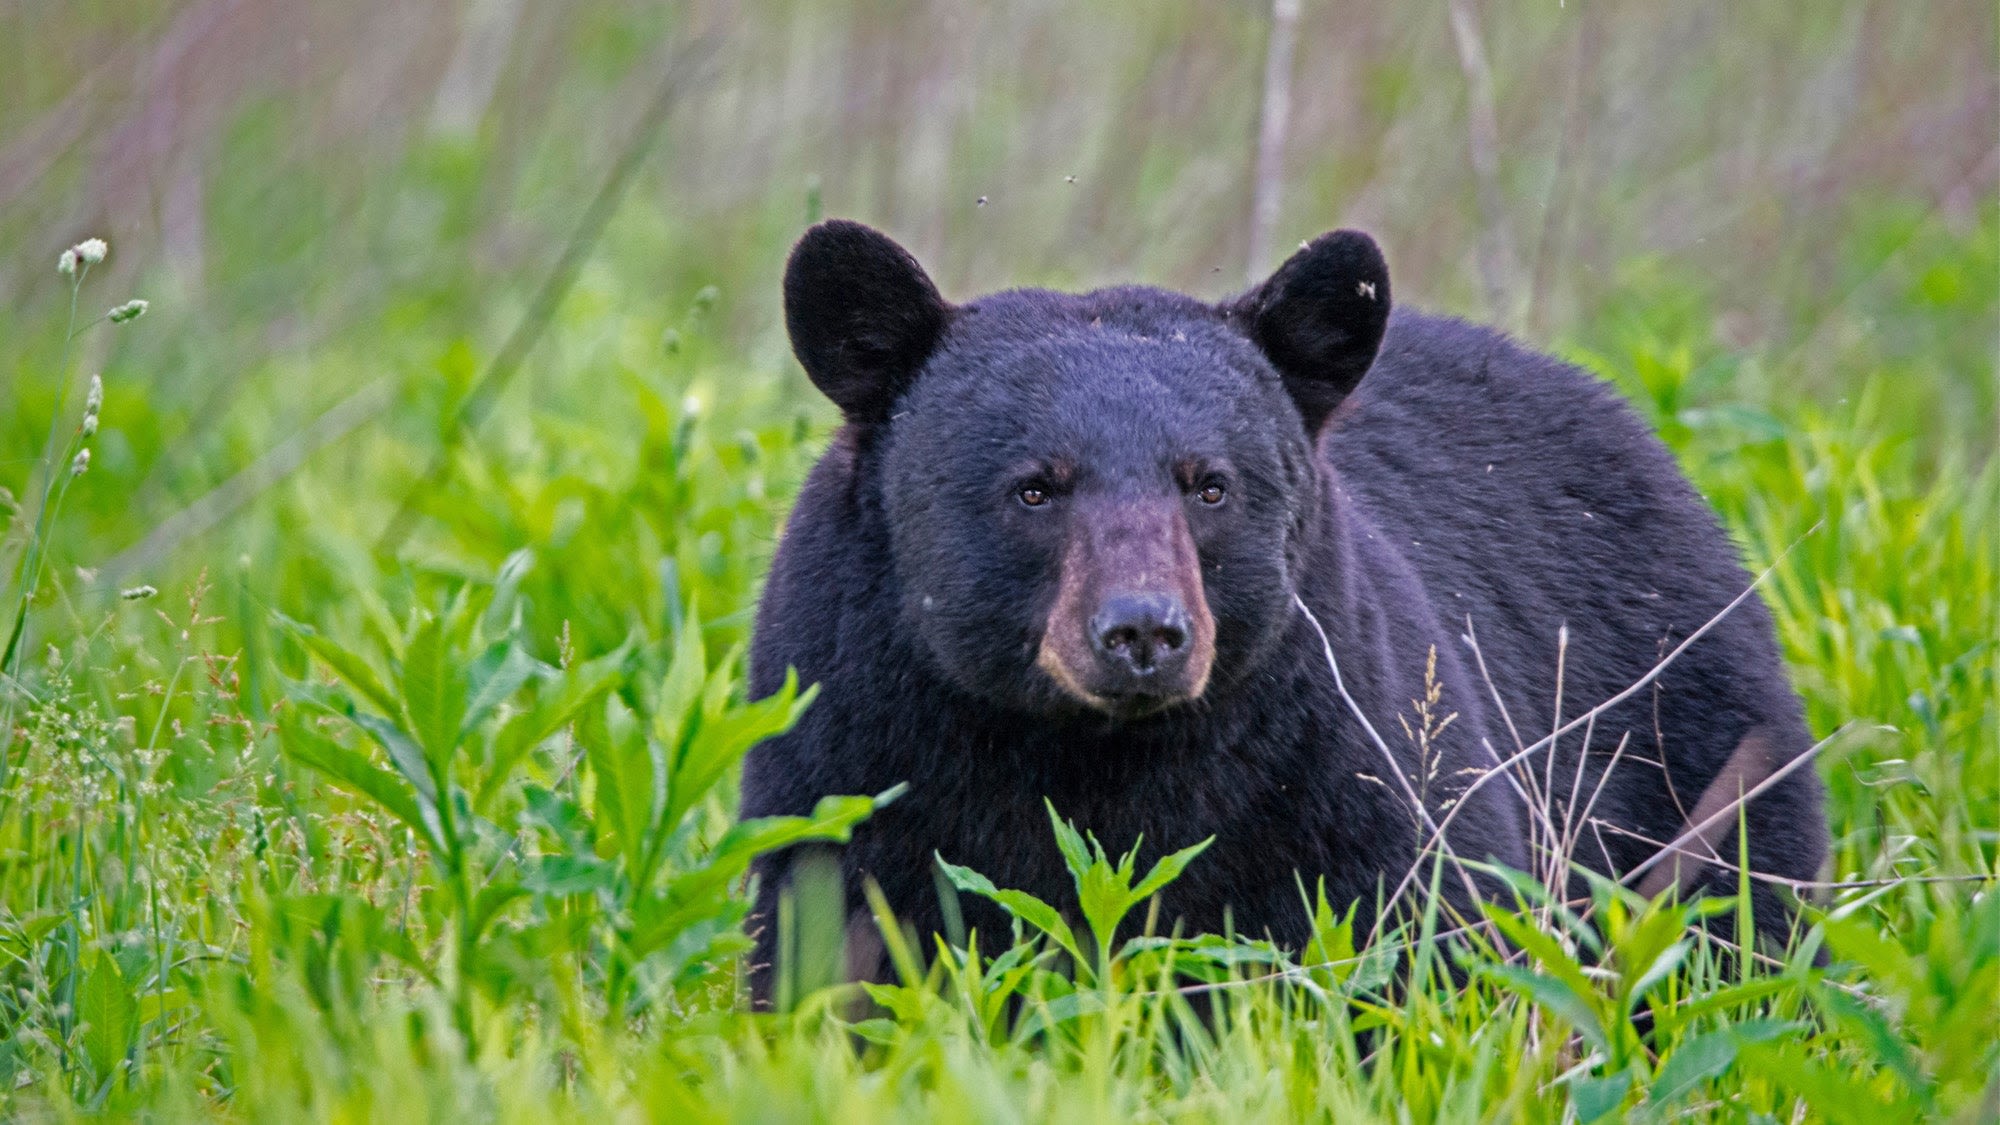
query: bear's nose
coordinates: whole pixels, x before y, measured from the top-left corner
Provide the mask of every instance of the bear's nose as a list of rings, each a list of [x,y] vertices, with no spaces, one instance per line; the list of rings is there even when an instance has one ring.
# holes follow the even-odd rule
[[[1123,593],[1108,597],[1090,623],[1090,632],[1099,657],[1122,672],[1140,677],[1152,677],[1156,672],[1176,666],[1185,656],[1190,634],[1190,616],[1176,598],[1160,593]]]

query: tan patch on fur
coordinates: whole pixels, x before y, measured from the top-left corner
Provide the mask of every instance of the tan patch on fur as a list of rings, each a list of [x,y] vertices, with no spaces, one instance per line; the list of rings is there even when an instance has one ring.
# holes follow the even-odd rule
[[[1704,791],[1685,822],[1690,829],[1715,817],[1770,775],[1775,767],[1771,745],[1759,729],[1745,737]],[[1698,832],[1679,849],[1673,858],[1653,868],[1640,883],[1639,892],[1650,900],[1672,885],[1684,893],[1691,889],[1711,861],[1726,864],[1718,851],[1736,821],[1734,817],[1721,819]]]
[[[1093,707],[1103,708],[1107,705],[1104,699],[1090,692],[1078,681],[1064,661],[1057,648],[1051,645],[1049,636],[1046,631],[1035,662],[1043,671],[1050,675],[1065,692]]]

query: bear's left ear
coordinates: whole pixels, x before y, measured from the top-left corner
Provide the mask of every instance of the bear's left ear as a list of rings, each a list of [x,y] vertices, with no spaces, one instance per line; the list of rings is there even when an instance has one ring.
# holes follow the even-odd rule
[[[839,407],[849,421],[864,424],[886,420],[892,406],[936,346],[951,310],[913,256],[886,236],[864,224],[831,219],[808,230],[791,253],[783,283],[785,317],[794,352],[816,386]]]
[[[1223,307],[1226,314],[1243,327],[1273,363],[1301,413],[1308,433],[1316,435],[1332,411],[1355,387],[1373,363],[1382,340],[1391,306],[1388,269],[1382,252],[1368,235],[1353,230],[1339,230],[1316,238],[1296,252],[1262,285]]]

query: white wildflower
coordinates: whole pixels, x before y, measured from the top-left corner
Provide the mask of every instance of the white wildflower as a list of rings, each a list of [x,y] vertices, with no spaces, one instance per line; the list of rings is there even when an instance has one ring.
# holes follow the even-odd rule
[[[59,273],[65,276],[72,276],[77,272],[78,258],[74,248],[63,251],[59,258],[58,267]]]
[[[123,323],[136,319],[145,314],[149,306],[149,302],[142,299],[133,299],[113,309],[107,314],[109,320],[113,323]]]
[[[103,399],[103,387],[101,375],[94,374],[91,379],[80,427],[82,437],[89,438],[97,432]]]
[[[103,261],[108,251],[108,245],[103,239],[91,238],[78,243],[74,248],[78,258],[85,264],[97,264]]]
[[[91,457],[91,450],[87,447],[78,451],[70,466],[70,474],[72,478],[80,476],[88,469]]]

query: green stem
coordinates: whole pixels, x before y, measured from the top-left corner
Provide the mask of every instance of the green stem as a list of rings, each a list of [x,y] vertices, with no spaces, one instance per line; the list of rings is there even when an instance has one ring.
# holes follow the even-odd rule
[[[83,329],[76,327],[76,313],[81,288],[91,264],[81,261],[74,279],[60,363],[58,399],[45,442],[42,464],[43,490],[35,523],[16,578],[21,588],[4,651],[0,651],[0,682],[17,680],[24,629],[31,598],[45,558],[45,535],[50,518],[51,497],[56,488],[58,470],[52,459],[65,410],[71,381],[69,370],[74,341]],[[14,692],[7,691],[4,711],[0,711],[0,790],[8,787],[10,772],[10,751],[14,716]]]

